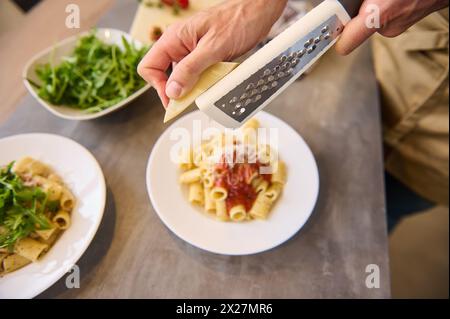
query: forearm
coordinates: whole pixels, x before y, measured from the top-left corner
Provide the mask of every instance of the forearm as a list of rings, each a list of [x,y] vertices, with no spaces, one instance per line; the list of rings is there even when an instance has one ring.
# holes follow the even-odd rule
[[[351,52],[366,40],[372,35],[377,32],[386,37],[394,37],[400,35],[417,22],[428,15],[449,5],[449,0],[365,0],[362,6],[358,16],[348,23],[336,46],[336,50],[342,54],[347,54]],[[373,9],[374,5],[378,9],[380,25],[376,27],[372,26],[368,27],[367,21],[373,20]]]

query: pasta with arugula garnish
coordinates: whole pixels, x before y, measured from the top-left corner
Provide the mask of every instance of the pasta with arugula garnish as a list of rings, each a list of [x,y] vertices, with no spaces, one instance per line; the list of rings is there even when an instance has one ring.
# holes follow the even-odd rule
[[[36,262],[46,253],[59,237],[71,224],[71,215],[75,202],[75,198],[59,176],[49,167],[45,164],[28,156],[16,162],[12,162],[5,167],[0,168],[0,276],[18,269],[32,262]]]

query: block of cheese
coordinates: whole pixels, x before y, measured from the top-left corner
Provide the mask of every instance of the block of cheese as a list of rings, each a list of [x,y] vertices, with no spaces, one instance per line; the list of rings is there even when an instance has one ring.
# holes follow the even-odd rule
[[[168,122],[177,116],[190,106],[195,100],[199,96],[233,70],[239,63],[227,62],[220,62],[213,65],[203,72],[194,88],[182,98],[175,100],[170,100],[164,119],[164,123]]]

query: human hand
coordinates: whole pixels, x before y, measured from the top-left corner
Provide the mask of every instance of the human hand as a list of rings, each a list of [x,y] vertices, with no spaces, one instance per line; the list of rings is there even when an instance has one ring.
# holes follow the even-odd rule
[[[183,96],[193,88],[202,72],[210,66],[218,62],[231,60],[247,52],[263,40],[282,13],[288,0],[229,0],[224,3],[201,12],[183,21],[170,26],[148,52],[138,66],[138,73],[148,82],[154,86],[165,107],[168,105],[169,99],[177,99]],[[174,61],[176,64],[169,79],[166,72]]]
[[[350,21],[345,28],[339,40],[336,45],[336,49],[339,54],[346,55],[350,53],[359,46],[372,35],[377,32],[386,37],[394,37],[401,34],[417,22],[431,13],[444,8],[449,5],[449,0],[365,0],[360,10],[359,15]],[[375,4],[380,10],[380,28],[367,27],[367,22],[373,12],[369,8]]]

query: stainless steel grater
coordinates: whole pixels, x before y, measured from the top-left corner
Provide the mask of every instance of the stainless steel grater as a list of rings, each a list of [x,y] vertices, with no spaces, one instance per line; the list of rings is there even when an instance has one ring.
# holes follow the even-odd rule
[[[362,1],[354,0],[325,0],[306,15],[251,56],[235,69],[196,99],[196,103],[200,110],[225,127],[236,128],[241,126],[256,113],[267,105],[281,93],[316,61],[337,41],[345,26],[358,11]]]

